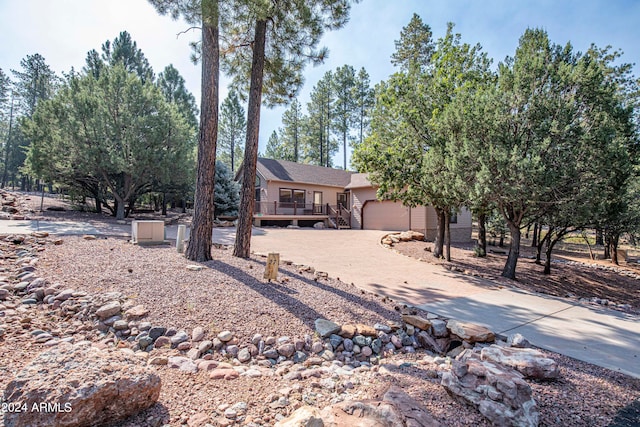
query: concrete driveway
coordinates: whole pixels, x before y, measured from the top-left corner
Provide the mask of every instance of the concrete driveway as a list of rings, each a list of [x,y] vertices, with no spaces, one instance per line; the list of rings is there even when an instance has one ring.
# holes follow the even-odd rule
[[[385,233],[380,231],[350,230],[277,229],[253,229],[252,250],[259,253],[277,252],[284,259],[311,266],[343,281],[442,316],[484,325],[497,333],[505,335],[519,332],[537,346],[640,378],[640,318],[609,309],[582,305],[563,299],[500,286],[489,281],[450,272],[441,267],[407,257],[381,246],[379,240]],[[233,229],[215,229],[214,241],[233,244]]]

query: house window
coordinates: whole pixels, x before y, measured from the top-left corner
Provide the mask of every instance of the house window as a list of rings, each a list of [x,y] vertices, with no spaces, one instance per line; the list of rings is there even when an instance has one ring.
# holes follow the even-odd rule
[[[305,190],[289,189],[284,188],[280,188],[279,193],[279,202],[284,204],[287,203],[293,204],[295,202],[299,206],[305,204],[305,194],[306,194]]]

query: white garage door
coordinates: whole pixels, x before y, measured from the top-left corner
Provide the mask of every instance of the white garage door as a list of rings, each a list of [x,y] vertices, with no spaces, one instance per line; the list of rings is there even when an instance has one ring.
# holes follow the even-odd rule
[[[364,229],[375,230],[403,231],[409,229],[409,209],[398,202],[388,201],[377,201],[367,203],[364,209]]]

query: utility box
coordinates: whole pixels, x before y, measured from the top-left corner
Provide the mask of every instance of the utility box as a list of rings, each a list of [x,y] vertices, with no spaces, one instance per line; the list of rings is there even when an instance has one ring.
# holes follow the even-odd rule
[[[163,244],[165,241],[165,234],[164,221],[142,220],[134,220],[132,223],[132,243],[137,244]]]

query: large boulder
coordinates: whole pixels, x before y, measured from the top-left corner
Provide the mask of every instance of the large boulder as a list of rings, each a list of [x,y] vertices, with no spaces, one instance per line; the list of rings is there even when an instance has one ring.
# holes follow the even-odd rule
[[[481,350],[481,359],[490,361],[512,367],[522,374],[527,378],[538,379],[557,379],[560,375],[559,368],[557,362],[552,359],[548,358],[541,352],[537,350],[528,348],[502,347],[496,345],[492,345]]]
[[[476,407],[480,413],[495,425],[506,426],[537,427],[539,422],[539,414],[536,403],[532,396],[532,391],[530,387],[523,379],[522,374],[508,367],[484,360],[475,355],[464,360],[453,362],[451,371],[443,373],[441,383],[448,393],[462,402]]]
[[[65,342],[56,347],[39,354],[17,374],[7,386],[4,392],[3,402],[10,403],[20,402],[26,410],[22,412],[7,412],[4,416],[5,427],[29,426],[34,427],[54,427],[59,426],[74,427],[100,425],[125,419],[155,404],[159,397],[161,386],[161,379],[153,371],[143,365],[136,357],[117,350],[103,351],[91,346],[87,343],[72,345]]]
[[[383,397],[381,401],[352,401],[342,402],[325,408],[321,411],[315,408],[304,406],[295,411],[291,416],[275,424],[276,427],[394,427],[436,427],[442,425],[434,418],[414,399],[397,387],[390,387]]]

